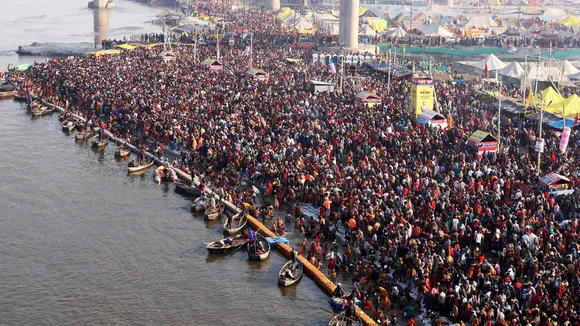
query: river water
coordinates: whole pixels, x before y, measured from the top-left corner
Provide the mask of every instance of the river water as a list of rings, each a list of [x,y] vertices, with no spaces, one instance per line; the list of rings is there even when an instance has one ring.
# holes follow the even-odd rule
[[[332,315],[319,308],[328,309],[327,298],[311,279],[305,277],[296,287],[282,288],[277,287],[277,273],[286,260],[274,251],[268,261],[260,263],[249,262],[243,249],[229,257],[209,257],[203,243],[223,237],[221,224],[207,225],[202,217],[190,214],[190,200],[175,193],[173,185],[158,185],[153,182],[152,170],[133,178],[126,175],[126,162],[113,158],[113,148],[107,148],[102,152],[93,151],[88,144],[79,144],[62,132],[56,115],[32,119],[21,104],[11,101],[0,101],[0,241],[0,325],[326,325]],[[82,1],[64,0],[53,1],[55,7],[47,7],[42,0],[17,0],[4,7],[0,20],[0,44],[7,49],[36,41],[91,41],[94,37],[91,15]],[[129,26],[141,26],[144,32],[149,17],[162,10],[119,0],[110,16],[108,34],[117,38],[115,29],[130,30]],[[4,64],[28,62],[39,59],[8,54],[0,57]],[[299,237],[291,232],[286,236],[296,245]],[[21,24],[24,15],[30,18]]]

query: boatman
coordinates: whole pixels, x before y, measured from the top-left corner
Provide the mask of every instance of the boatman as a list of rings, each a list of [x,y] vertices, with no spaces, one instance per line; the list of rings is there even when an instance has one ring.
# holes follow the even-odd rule
[[[333,294],[333,297],[339,298],[343,298],[344,296],[344,294],[341,283],[338,283]]]
[[[253,244],[256,238],[256,234],[255,233],[252,229],[253,228],[248,228],[248,235],[249,243],[252,244]]]

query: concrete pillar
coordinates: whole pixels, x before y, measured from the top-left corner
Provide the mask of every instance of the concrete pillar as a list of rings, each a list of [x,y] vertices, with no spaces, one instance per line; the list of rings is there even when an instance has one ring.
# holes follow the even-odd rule
[[[339,25],[339,42],[344,44],[344,48],[349,49],[354,49],[358,48],[359,14],[359,8],[360,0],[340,0]]]
[[[93,11],[94,21],[94,25],[95,45],[101,45],[102,40],[108,39],[109,19],[109,11],[105,9],[100,9],[96,8]]]
[[[279,11],[281,6],[280,4],[280,0],[266,0],[266,9],[268,10],[275,11]]]
[[[114,8],[115,6],[114,0],[94,0],[90,2],[89,3],[89,8],[93,8],[97,9],[102,8]]]
[[[453,8],[454,6],[454,0],[447,0],[447,5],[449,8]]]

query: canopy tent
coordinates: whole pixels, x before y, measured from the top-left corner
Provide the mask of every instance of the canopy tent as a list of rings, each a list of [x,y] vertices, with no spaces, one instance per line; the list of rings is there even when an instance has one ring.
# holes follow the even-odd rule
[[[428,126],[438,127],[443,129],[448,127],[447,119],[442,115],[434,111],[427,109],[423,109],[423,110],[419,115],[417,119],[418,123],[424,124]]]
[[[559,66],[547,67],[543,65],[529,64],[527,75],[530,82],[535,81],[536,79],[540,82],[549,82],[560,83],[560,79],[562,85],[568,86],[572,86],[574,85],[570,80],[566,71],[562,77],[562,70]]]
[[[117,45],[116,47],[126,50],[130,51],[136,48],[137,48],[137,46],[130,44],[119,44],[121,45]]]
[[[201,64],[201,65],[204,69],[211,70],[219,70],[223,69],[223,64],[219,61],[215,59],[209,58],[207,59],[205,59]]]
[[[537,107],[545,107],[549,105],[554,105],[564,101],[564,99],[554,88],[550,86],[542,91],[542,92],[535,95],[534,98],[535,103]],[[560,108],[561,110],[561,105]],[[551,112],[553,111],[548,111]]]
[[[363,36],[367,36],[372,37],[376,36],[377,34],[369,25],[366,25],[359,31],[359,35]]]
[[[367,19],[367,21],[369,25],[372,29],[374,31],[377,33],[381,33],[385,31],[388,27],[388,23],[386,20],[379,18],[369,18],[371,19]]]
[[[284,20],[290,16],[291,15],[295,13],[295,11],[290,8],[286,7],[286,8],[281,9],[279,13],[276,18],[280,20]]]
[[[511,77],[515,78],[519,78],[523,76],[525,72],[525,71],[517,61],[512,63],[505,67],[502,71],[502,75]]]
[[[366,91],[362,91],[357,94],[355,98],[355,102],[367,105],[370,107],[372,107],[377,104],[381,104],[381,98],[374,93],[373,93]]]
[[[571,187],[571,183],[570,179],[562,175],[558,174],[554,172],[549,172],[549,173],[539,178],[539,184],[546,188],[546,190],[553,194],[557,195],[569,193],[574,192],[571,190],[567,190]]]
[[[498,27],[498,24],[491,17],[485,16],[474,16],[469,20],[465,26],[466,29],[484,29],[492,27]]]
[[[120,50],[116,49],[109,49],[105,50],[101,50],[87,53],[87,54],[97,56],[105,55],[120,54],[121,52]]]
[[[257,68],[251,68],[245,73],[249,76],[250,76],[255,79],[260,80],[267,80],[268,78],[269,77],[267,72],[261,69]]]
[[[484,71],[486,66],[488,71],[494,71],[504,69],[507,65],[499,59],[492,53],[487,56],[483,59],[473,64],[472,66],[481,70]]]
[[[541,17],[562,17],[562,18],[567,16],[567,12],[565,10],[558,8],[549,8],[545,10]]]
[[[487,132],[480,130],[475,131],[468,139],[468,146],[475,148],[477,152],[480,158],[484,152],[496,152],[498,143],[497,138]]]
[[[564,73],[569,76],[576,75],[580,73],[580,69],[578,69],[574,66],[567,60],[565,60],[562,65],[563,67]]]
[[[560,102],[556,102],[547,107],[545,110],[549,112],[557,114],[564,115],[568,117],[574,117],[578,114],[580,114],[580,98],[575,94],[571,95],[571,96]]]
[[[331,35],[339,35],[339,24],[337,23],[335,24],[329,24],[327,27],[327,33]]]
[[[160,52],[157,57],[158,57],[164,60],[173,60],[176,58],[176,54],[173,51],[169,50],[164,50]]]
[[[432,23],[420,31],[426,36],[437,37],[453,37],[454,35],[453,33],[442,27],[438,24],[436,23]]]
[[[387,31],[387,36],[391,37],[400,38],[404,37],[408,34],[407,33],[401,26],[397,26],[396,28],[389,29],[388,33]]]
[[[553,23],[567,27],[580,27],[580,18],[578,18],[572,15],[569,15],[563,19],[556,21]]]
[[[300,17],[295,23],[293,27],[297,30],[301,31],[302,30],[309,30],[313,29],[313,24],[309,22],[305,19],[302,17]]]

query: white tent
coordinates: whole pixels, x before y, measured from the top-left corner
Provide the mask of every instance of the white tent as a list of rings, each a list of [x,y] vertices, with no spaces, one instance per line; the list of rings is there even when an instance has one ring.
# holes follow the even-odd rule
[[[518,62],[514,62],[502,69],[502,75],[511,77],[515,78],[519,78],[523,76],[525,71],[524,70]]]
[[[337,23],[333,24],[328,24],[327,27],[328,33],[331,35],[339,35],[339,24]]]
[[[308,30],[313,28],[313,24],[309,22],[305,19],[301,17],[297,21],[293,26],[296,30]]]
[[[399,27],[389,29],[386,34],[390,37],[399,38],[404,37],[408,34],[407,33],[401,26],[397,26]]]
[[[561,17],[563,18],[567,16],[568,14],[565,10],[558,8],[549,8],[545,10],[545,12],[539,17]]]
[[[369,25],[366,25],[359,31],[359,35],[363,36],[367,36],[372,37],[376,36],[377,34]]]
[[[574,75],[576,75],[580,73],[580,70],[572,65],[568,60],[565,60],[562,65],[564,66],[564,73],[569,76]]]
[[[527,73],[529,81],[532,82],[536,80],[536,79],[541,82],[547,82],[551,81],[557,84],[560,80],[561,74],[561,68],[557,66],[550,67],[546,67],[543,65],[537,66],[537,64],[529,64],[528,73]],[[574,85],[570,80],[566,71],[562,79],[562,84],[568,86],[572,86]]]
[[[483,71],[485,70],[485,66],[487,65],[487,70],[489,71],[493,71],[500,70],[504,69],[507,65],[496,57],[494,54],[489,54],[488,56],[472,65],[474,67],[479,69]]]
[[[432,23],[420,31],[426,36],[437,37],[437,36],[442,37],[453,37],[454,35],[453,33],[442,27],[438,24],[436,23]]]
[[[483,16],[473,16],[465,26],[465,28],[470,29],[485,29],[491,27],[497,27],[498,25],[491,17]]]

